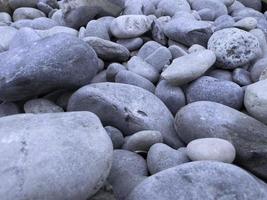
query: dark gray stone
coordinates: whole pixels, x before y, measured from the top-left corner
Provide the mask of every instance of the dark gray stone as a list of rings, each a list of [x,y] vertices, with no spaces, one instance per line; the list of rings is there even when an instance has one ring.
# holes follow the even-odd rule
[[[224,105],[213,102],[207,102],[203,101],[201,102],[196,102],[183,107],[177,114],[175,120],[175,127],[180,137],[184,142],[188,143],[193,140],[201,138],[214,137],[225,139],[232,143],[236,149],[237,156],[236,161],[239,165],[261,177],[266,179],[267,163],[266,145],[267,143],[267,126],[253,118],[236,110]],[[197,124],[197,126],[192,126],[192,124]]]
[[[57,34],[57,35],[46,38],[29,45],[18,48],[16,48],[0,54],[1,63],[0,64],[0,100],[20,100],[37,95],[46,93],[56,89],[80,87],[89,83],[97,71],[97,64],[98,66],[97,56],[91,47],[81,40],[66,34]],[[15,57],[17,59],[11,59]]]
[[[46,17],[46,15],[41,11],[37,9],[33,8],[22,7],[17,9],[13,12],[13,20],[14,22],[17,21],[25,19],[34,19],[42,17]]]
[[[180,108],[184,106],[185,106],[186,102],[185,95],[183,91],[180,87],[174,86],[173,86],[166,81],[165,80],[161,80],[163,81],[160,81],[156,88],[155,93],[156,96],[162,100],[172,113],[174,116]]]
[[[190,162],[190,160],[187,155],[185,151],[177,150],[173,149],[167,145],[162,143],[157,143],[159,144],[154,144],[149,150],[147,156],[147,164],[150,174],[155,174],[162,171],[185,163]]]
[[[37,3],[37,0],[8,0],[8,2],[11,8],[14,10],[21,7],[34,7],[32,8],[36,7]]]
[[[107,67],[106,76],[107,81],[114,82],[115,82],[115,78],[118,73],[123,70],[126,70],[125,66],[118,63],[113,63],[111,64]]]
[[[238,68],[234,70],[233,73],[233,81],[241,86],[244,86],[252,84],[251,75],[250,77],[250,72],[249,72],[246,70],[242,68]]]
[[[214,21],[214,22],[213,26],[215,27],[215,31],[217,31],[227,28],[232,28],[234,26],[235,22],[235,20],[229,15],[223,15],[219,17]]]
[[[143,44],[143,39],[139,37],[135,38],[127,39],[121,39],[117,40],[117,43],[125,47],[130,51],[136,50],[140,48]]]
[[[232,74],[230,71],[221,69],[217,69],[210,71],[208,74],[208,76],[210,76],[220,80],[229,81],[233,81]]]
[[[250,71],[251,73],[251,77],[254,83],[255,82],[259,81],[259,79],[261,75],[262,72],[266,69],[267,69],[267,58],[261,58],[263,59],[259,59],[252,67]]]
[[[7,103],[1,103],[0,106],[0,117],[4,117],[6,116],[18,114],[20,113],[20,109],[19,109],[18,105],[14,104],[16,103],[9,102],[5,102]]]
[[[64,112],[64,110],[53,102],[46,99],[38,98],[40,99],[34,99],[27,101],[24,105],[24,109],[25,113],[41,114],[42,113],[51,113]]]
[[[111,139],[113,144],[113,148],[116,149],[117,149],[121,148],[124,142],[124,138],[123,135],[119,129],[118,131],[118,129],[111,126],[106,126],[105,129],[107,133]]]
[[[69,102],[68,111],[88,110],[98,115],[103,123],[103,124],[115,127],[122,131],[126,135],[131,135],[139,131],[146,130],[156,130],[161,132],[164,139],[164,142],[175,148],[183,145],[180,141],[173,127],[173,119],[172,115],[165,105],[153,94],[139,87],[129,85],[116,83],[100,83],[86,86],[74,93]]]
[[[210,101],[220,103],[236,109],[240,109],[242,107],[243,103],[244,93],[241,87],[235,83],[230,81],[227,81],[219,80],[215,78],[207,76],[203,76],[190,84],[187,88],[186,91],[186,95],[187,101],[188,103],[192,103],[198,101]]]

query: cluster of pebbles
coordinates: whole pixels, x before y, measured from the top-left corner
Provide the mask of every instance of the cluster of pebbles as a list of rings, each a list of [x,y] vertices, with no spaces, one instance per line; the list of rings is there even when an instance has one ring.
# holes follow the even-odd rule
[[[0,200],[7,200],[220,200],[267,200],[267,99],[267,13],[262,12],[261,0],[60,0],[0,0]]]

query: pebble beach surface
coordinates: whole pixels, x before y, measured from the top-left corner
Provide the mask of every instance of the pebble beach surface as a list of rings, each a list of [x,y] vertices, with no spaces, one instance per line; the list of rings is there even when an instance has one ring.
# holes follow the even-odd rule
[[[263,11],[265,5],[259,0],[42,0],[0,0],[0,200],[267,200],[267,13]]]

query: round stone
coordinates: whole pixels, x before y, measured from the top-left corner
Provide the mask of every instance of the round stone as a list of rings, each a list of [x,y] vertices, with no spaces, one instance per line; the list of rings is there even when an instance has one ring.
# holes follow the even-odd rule
[[[221,139],[217,138],[202,138],[204,139],[199,139],[191,141],[187,146],[187,154],[189,158],[193,161],[197,161],[208,160],[218,161],[227,163],[231,163],[234,161],[236,153],[234,146],[229,142],[226,140]]]
[[[229,28],[218,31],[213,34],[209,40],[208,44],[208,48],[214,52],[215,52],[217,59],[217,63],[221,68],[228,69],[233,69],[249,63],[251,61],[259,57],[261,50],[259,42],[257,38],[252,34],[243,30],[235,28]]]

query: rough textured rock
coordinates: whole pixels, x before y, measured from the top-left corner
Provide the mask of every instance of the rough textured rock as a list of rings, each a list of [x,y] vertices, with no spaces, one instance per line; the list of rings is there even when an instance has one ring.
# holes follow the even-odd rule
[[[236,163],[253,172],[260,177],[267,178],[266,174],[267,168],[266,150],[267,138],[267,126],[255,119],[249,116],[231,108],[218,103],[201,101],[203,102],[196,102],[183,107],[177,114],[175,120],[175,126],[178,133],[182,140],[186,143],[188,143],[193,140],[201,138],[214,137],[225,139],[232,143],[236,149]],[[197,126],[192,126],[192,124],[197,124]]]
[[[175,167],[184,163],[186,163],[190,161],[186,153],[186,151],[182,150],[184,148],[181,148],[178,150],[173,149],[167,145],[162,143],[157,143],[152,146],[149,150],[147,156],[147,163],[150,174],[155,174],[159,172],[170,168]]]
[[[165,142],[174,147],[178,147],[183,146],[178,137],[173,127],[173,119],[172,115],[165,105],[155,96],[151,93],[139,87],[129,85],[116,83],[100,83],[86,86],[74,93],[69,102],[68,109],[69,111],[88,110],[98,115],[98,116],[105,125],[110,125],[119,129],[126,135],[131,135],[136,132],[144,130],[156,130],[161,132]]]
[[[20,48],[16,48],[0,54],[1,63],[0,64],[0,100],[19,100],[34,96],[34,95],[43,94],[56,89],[80,87],[89,83],[97,71],[97,67],[98,63],[96,54],[91,47],[82,41],[72,36],[65,34],[57,34],[57,35],[40,40],[30,45],[24,46]],[[15,57],[17,59],[11,59]]]
[[[219,80],[215,78],[207,76],[203,76],[190,84],[187,88],[186,90],[186,94],[187,102],[190,103],[198,101],[211,101],[223,104],[236,109],[240,109],[242,107],[243,103],[244,93],[242,88],[234,82],[228,81]]]
[[[248,200],[256,198],[256,199],[263,200],[267,198],[267,194],[266,190],[255,178],[245,171],[240,168],[230,164],[221,163],[217,162],[201,161],[199,162],[194,162],[181,165],[158,173],[148,178],[136,187],[126,199],[127,200],[175,200],[179,199],[184,200],[200,200],[204,199],[209,200],[213,200],[217,198],[222,199],[227,199]]]
[[[203,50],[205,51],[201,51],[189,54],[185,56],[180,57],[174,60],[173,60],[172,64],[160,75],[167,81],[175,85],[183,85],[192,81],[196,79],[202,75],[215,63],[216,59],[215,55],[212,51],[208,50]]]
[[[1,143],[0,152],[1,157],[0,162],[0,195],[1,199],[10,200],[36,199],[59,200],[83,200],[97,192],[99,188],[103,185],[111,167],[112,161],[112,144],[109,138],[99,120],[94,114],[87,112],[78,112],[74,113],[54,114],[43,114],[39,115],[25,114],[1,118],[0,123],[1,128],[0,135],[0,139]]]
[[[245,94],[244,102],[246,109],[252,116],[266,124],[267,124],[267,97],[266,93],[267,87],[267,80],[262,80],[251,85],[247,86]]]
[[[193,161],[198,161],[207,160],[223,162],[227,163],[231,163],[234,161],[236,153],[234,146],[229,142],[226,140],[221,139],[217,138],[202,138],[204,139],[199,139],[191,141],[187,146],[187,154],[189,158]]]
[[[257,58],[261,54],[261,50],[260,45],[258,40],[255,36],[248,32],[235,28],[228,28],[230,29],[225,29],[218,31],[213,34],[209,40],[208,45],[209,49],[215,52],[217,59],[217,63],[221,68],[228,69],[233,69],[249,63],[251,61]]]

